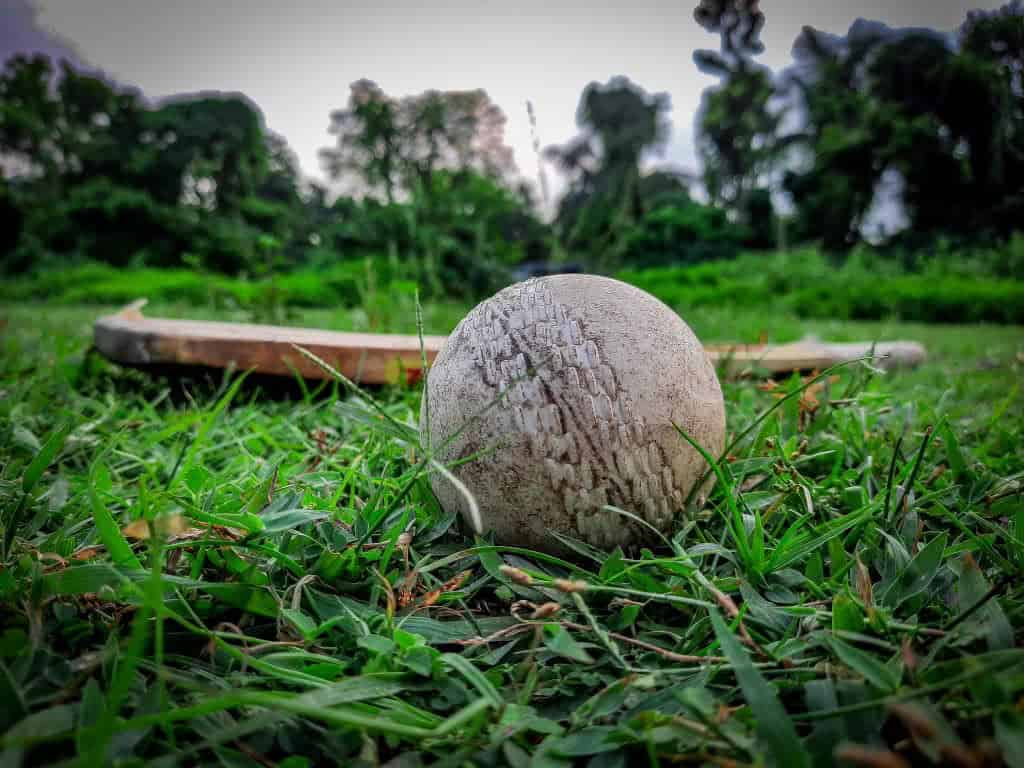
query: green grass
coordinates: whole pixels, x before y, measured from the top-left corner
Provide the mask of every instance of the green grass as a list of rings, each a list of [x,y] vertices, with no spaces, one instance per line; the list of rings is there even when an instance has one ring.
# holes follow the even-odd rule
[[[1024,586],[1022,328],[1010,326],[932,326],[799,320],[781,310],[687,308],[683,314],[704,340],[790,340],[811,332],[830,339],[915,338],[927,344],[930,362],[916,371],[881,374],[855,364],[801,403],[797,376],[765,388],[753,379],[724,382],[730,434],[749,433],[730,453],[708,506],[689,515],[665,545],[635,552],[591,553],[568,562],[471,540],[436,504],[422,475],[414,435],[419,393],[405,388],[372,393],[390,420],[330,383],[292,401],[269,397],[240,378],[173,381],[118,367],[88,353],[90,322],[106,308],[20,304],[4,307],[0,355],[0,547],[0,762],[4,765],[384,765],[412,766],[832,765],[839,755],[866,761],[890,750],[917,764],[974,765],[1001,752],[1009,765],[1020,765],[1024,749]],[[307,311],[287,320],[322,327],[415,331],[414,313],[402,310]],[[426,306],[426,331],[449,331],[466,307]],[[248,319],[246,311],[164,305],[148,313]],[[577,592],[556,579],[584,582]]]

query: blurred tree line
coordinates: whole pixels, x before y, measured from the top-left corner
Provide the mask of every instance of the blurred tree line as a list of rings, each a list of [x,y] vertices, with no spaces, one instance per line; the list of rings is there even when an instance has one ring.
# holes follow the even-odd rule
[[[758,36],[765,20],[756,0],[703,0],[696,11],[697,22],[721,37],[720,51],[700,51],[694,56],[699,67],[720,77],[720,84],[706,92],[698,126],[705,184],[711,198],[738,220],[757,227],[774,192],[791,203],[790,239],[821,242],[829,251],[844,251],[863,239],[865,220],[887,179],[896,186],[895,201],[906,220],[906,228],[890,240],[892,245],[918,249],[942,237],[965,244],[1002,242],[1024,226],[1024,2],[1016,0],[993,12],[971,11],[954,37],[924,28],[893,30],[881,24],[858,20],[843,38],[805,27],[793,46],[794,65],[777,77],[752,61],[762,48]]]
[[[3,269],[12,272],[94,260],[119,265],[190,266],[228,273],[258,275],[297,266],[323,266],[336,260],[386,256],[391,271],[414,267],[445,292],[488,289],[511,264],[546,250],[547,231],[532,211],[524,189],[512,185],[512,152],[503,140],[504,116],[483,91],[427,93],[401,100],[392,99],[367,80],[353,84],[348,105],[329,116],[338,144],[322,153],[331,179],[356,182],[362,195],[330,197],[323,186],[302,181],[296,159],[283,139],[267,131],[258,108],[240,95],[198,94],[151,105],[136,93],[62,64],[57,74],[46,56],[15,56],[0,74],[0,157],[6,167],[0,201]]]
[[[884,182],[895,182],[907,229],[890,240],[899,247],[920,248],[940,237],[985,244],[1006,240],[1024,221],[1024,7],[1018,0],[994,13],[970,13],[954,38],[925,29],[899,30],[859,21],[844,38],[805,28],[794,45],[794,66],[777,75],[756,62],[765,18],[755,0],[701,0],[695,20],[719,39],[718,49],[696,52],[696,65],[719,79],[706,93],[696,123],[705,201],[690,194],[696,179],[655,162],[669,135],[669,100],[621,77],[585,87],[577,111],[578,136],[543,153],[568,181],[551,223],[545,223],[504,139],[505,116],[484,91],[435,91],[396,99],[366,79],[352,84],[346,105],[329,115],[333,145],[320,152],[324,168],[341,195],[303,179],[284,139],[269,132],[257,107],[239,94],[194,94],[151,104],[141,94],[40,56],[14,56],[0,74],[0,269],[9,273],[93,261],[122,265],[181,266],[256,276],[299,266],[315,268],[368,258],[393,277],[414,279],[431,294],[479,295],[509,281],[516,265],[571,261],[595,271],[696,262],[785,244],[820,243],[832,251],[847,251],[864,237],[864,224]]]

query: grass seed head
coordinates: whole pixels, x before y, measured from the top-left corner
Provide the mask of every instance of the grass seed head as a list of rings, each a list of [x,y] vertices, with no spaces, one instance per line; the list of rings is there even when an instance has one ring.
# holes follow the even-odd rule
[[[552,583],[555,589],[568,594],[583,592],[587,590],[589,586],[586,582],[579,580],[555,579]]]
[[[499,570],[502,574],[515,583],[524,586],[529,586],[533,584],[533,579],[529,574],[522,570],[508,565],[502,565]]]

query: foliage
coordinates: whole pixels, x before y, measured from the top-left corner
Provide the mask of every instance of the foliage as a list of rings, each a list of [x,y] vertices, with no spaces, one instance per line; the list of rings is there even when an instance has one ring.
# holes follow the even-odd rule
[[[502,180],[515,173],[512,151],[504,142],[505,115],[483,90],[442,92],[433,90],[400,99],[389,97],[373,82],[363,79],[352,84],[347,108],[332,112],[329,132],[337,136],[337,146],[320,151],[332,179],[344,179],[355,173],[369,192],[383,190],[387,203],[394,203],[399,192],[409,195],[419,192],[429,194],[433,175],[439,171],[475,172]]]
[[[1024,142],[1024,92],[1019,82],[1024,53],[1024,7],[1018,1],[992,14],[970,14],[955,46],[939,33],[928,30],[894,30],[859,20],[842,40],[807,27],[793,46],[798,65],[790,73],[806,128],[788,139],[803,146],[802,160],[791,169],[785,185],[796,204],[803,237],[820,237],[828,249],[843,249],[856,242],[882,176],[892,175],[900,181],[900,199],[914,236],[946,234],[1007,239],[1024,215]]]
[[[784,112],[772,103],[777,96],[772,74],[767,68],[754,64],[751,58],[764,50],[759,36],[766,19],[756,3],[703,0],[694,12],[698,23],[720,37],[720,51],[697,50],[693,58],[700,69],[719,78],[720,84],[705,91],[697,118],[698,136],[697,149],[702,162],[704,186],[711,200],[729,210],[739,222],[769,234],[759,243],[763,248],[774,244],[772,221],[773,209],[767,187],[787,142],[778,136]]]
[[[1024,66],[1024,6],[1017,0],[996,11],[969,13],[955,40],[940,32],[921,28],[895,29],[859,18],[843,38],[806,26],[793,45],[795,63],[778,78],[750,61],[763,47],[758,36],[766,20],[757,3],[702,2],[695,13],[698,23],[721,38],[720,51],[696,51],[695,60],[700,69],[720,77],[720,84],[706,90],[698,120],[698,142],[707,192],[739,221],[756,227],[760,216],[749,205],[768,201],[767,189],[784,190],[796,209],[796,240],[821,242],[829,251],[846,251],[866,235],[890,238],[893,232],[865,232],[869,220],[881,204],[900,211],[908,222],[901,240],[925,248],[940,237],[958,237],[975,242],[1008,240],[1024,215],[1024,89],[1020,74]],[[884,190],[894,191],[895,201],[884,203]],[[772,235],[771,225],[760,234]]]
[[[798,317],[873,320],[897,318],[907,322],[1024,324],[1024,286],[1017,277],[1024,262],[1024,236],[997,251],[940,251],[919,264],[917,253],[904,257],[861,247],[841,264],[811,248],[783,254],[740,252],[742,232],[727,222],[722,211],[695,205],[657,208],[629,233],[627,255],[636,266],[615,275],[648,291],[686,314],[694,308],[756,307],[766,312],[784,311]],[[155,302],[175,302],[195,308],[232,309],[255,313],[272,300],[283,308],[366,308],[368,312],[385,314],[388,302],[412,308],[414,294],[427,295],[432,276],[421,272],[418,262],[366,258],[320,265],[262,277],[234,278],[182,269],[117,269],[104,265],[90,265],[8,280],[0,285],[0,302],[44,300],[54,304],[119,305],[144,297]],[[442,286],[437,295],[455,295],[458,291]],[[461,280],[471,280],[474,273],[468,270]]]
[[[542,222],[504,140],[505,116],[483,90],[427,91],[398,99],[366,79],[352,84],[347,104],[330,115],[335,144],[321,153],[331,179],[354,196],[340,195],[302,179],[297,160],[283,139],[268,130],[257,107],[241,94],[194,94],[154,103],[106,78],[37,56],[14,56],[0,73],[0,149],[5,177],[0,188],[0,269],[6,276],[101,263],[121,267],[191,269],[265,283],[265,307],[288,305],[275,277],[370,260],[384,284],[411,280],[427,298],[480,299],[509,281],[517,266],[571,262],[598,273],[733,257],[741,247],[760,250],[808,243],[840,256],[861,242],[887,188],[911,225],[880,248],[910,272],[922,272],[922,258],[936,249],[1010,251],[1024,215],[1024,45],[1024,5],[1014,2],[994,13],[970,13],[955,38],[924,29],[894,29],[861,20],[842,38],[807,27],[794,44],[795,65],[778,77],[754,63],[765,18],[757,3],[706,1],[696,8],[695,19],[720,40],[718,50],[696,52],[697,65],[720,78],[705,94],[698,120],[698,142],[707,206],[688,194],[693,176],[650,163],[668,136],[668,99],[621,77],[586,86],[577,108],[578,137],[544,152],[569,180],[552,226]],[[1017,314],[993,308],[1016,294],[972,284],[960,300],[951,286],[931,288],[909,274],[878,290],[855,280],[849,296],[815,295],[810,285],[788,301],[802,313],[836,311],[842,316],[872,316],[893,310],[914,317],[983,317],[1003,321]],[[933,293],[948,297],[931,309],[917,306]],[[792,214],[776,215],[780,201],[792,205]]]
[[[283,223],[299,205],[295,165],[288,162],[280,139],[265,133],[257,108],[240,95],[186,96],[149,107],[139,95],[62,63],[58,74],[45,56],[14,56],[0,75],[0,148],[22,172],[9,183],[6,197],[20,212],[20,236],[1,261],[6,270],[41,268],[96,259],[114,264],[145,263],[156,266],[178,266],[190,258],[217,270],[234,272],[253,266],[259,239],[265,233],[287,234],[291,228]]]
[[[994,277],[987,271],[970,270],[962,253],[947,253],[944,259],[932,259],[923,272],[907,273],[891,258],[862,249],[840,265],[815,251],[805,250],[772,256],[752,252],[730,261],[619,272],[618,277],[647,290],[671,306],[684,311],[693,307],[759,306],[768,311],[787,311],[797,316],[861,320],[896,318],[907,322],[1024,324],[1024,285],[1019,280]]]
[[[339,262],[328,268],[295,271],[288,274],[245,279],[198,272],[190,269],[160,269],[150,268],[118,269],[102,264],[89,264],[63,270],[42,272],[32,278],[7,281],[0,289],[0,298],[4,301],[45,301],[55,304],[123,305],[143,297],[158,303],[174,303],[227,310],[236,309],[256,311],[273,287],[281,304],[291,307],[329,307],[350,308],[361,306],[369,293],[399,279],[397,275],[376,272],[370,261]]]
[[[703,205],[682,197],[675,197],[648,211],[626,231],[623,260],[633,268],[689,264],[710,260],[727,259],[736,256],[748,235],[748,230],[729,221],[726,212],[721,208]]]
[[[743,222],[750,222],[748,209],[751,196],[762,189],[779,155],[781,146],[776,137],[782,114],[771,109],[770,102],[776,95],[771,75],[766,69],[742,66],[736,69],[722,72],[722,86],[705,92],[699,118],[700,133],[698,147],[702,162],[705,188],[713,201],[735,211]]]
[[[709,51],[700,51],[695,55],[699,66],[718,70],[729,67],[728,59],[748,58],[763,52],[764,47],[759,36],[765,23],[765,16],[756,0],[701,0],[693,13],[698,24],[708,31],[720,35],[720,48],[719,52]]]
[[[93,262],[124,266],[199,268],[211,272],[264,278],[273,273],[373,258],[376,270],[419,281],[430,295],[482,296],[507,280],[509,267],[525,258],[546,258],[549,235],[512,182],[511,152],[502,139],[504,117],[483,91],[425,93],[395,102],[365,81],[354,84],[350,108],[332,116],[340,147],[324,153],[333,172],[359,173],[366,187],[386,187],[388,203],[342,197],[330,203],[324,188],[302,183],[297,161],[283,139],[267,131],[257,108],[242,95],[182,96],[151,107],[138,94],[64,64],[55,74],[46,57],[12,57],[0,77],[0,150],[16,168],[0,194],[0,216],[5,224],[0,266],[5,272],[38,272]],[[157,295],[191,289],[176,283],[157,289]]]
[[[549,249],[549,233],[518,196],[489,177],[470,171],[436,171],[429,176],[429,186],[419,186],[408,202],[387,204],[368,199],[358,202],[342,198],[333,207],[339,215],[323,230],[322,237],[329,258],[338,253],[373,259],[394,274],[418,281],[427,296],[483,297],[510,282],[510,269],[525,258],[543,258]]]
[[[585,88],[577,108],[576,119],[580,134],[564,146],[549,146],[544,152],[569,178],[569,188],[559,205],[557,223],[565,248],[585,254],[591,269],[610,269],[621,263],[622,231],[641,216],[646,209],[640,163],[645,153],[658,149],[668,136],[667,114],[669,102],[667,94],[650,94],[624,77],[615,77],[603,85],[593,81]]]
[[[393,202],[399,161],[397,147],[400,137],[396,103],[384,95],[377,85],[365,79],[352,84],[348,110],[334,112],[331,117],[331,132],[338,135],[338,150],[323,150],[326,168],[333,177],[339,178],[345,170],[353,170],[360,174],[368,188],[383,187],[388,201]]]
[[[0,746],[5,764],[335,764],[604,766],[671,763],[829,765],[852,756],[880,763],[994,764],[1019,754],[1023,686],[1020,483],[1022,473],[1019,338],[1011,329],[950,329],[927,336],[932,362],[917,371],[883,376],[854,365],[817,380],[724,381],[733,444],[706,509],[688,515],[668,541],[646,550],[601,552],[583,548],[570,562],[470,539],[438,508],[427,486],[414,428],[419,394],[405,389],[342,397],[331,385],[285,401],[269,399],[240,379],[181,386],[106,364],[85,352],[87,312],[9,308],[0,357],[0,504],[5,531],[0,588],[0,679],[7,705],[0,709]],[[687,316],[708,340],[754,323],[774,337],[790,323],[784,316],[738,307],[713,323],[699,311]],[[993,358],[984,370],[963,363],[981,347]],[[863,339],[879,329],[848,325],[842,332]],[[911,329],[890,325],[881,336],[906,336]],[[427,331],[448,332],[455,317]]]

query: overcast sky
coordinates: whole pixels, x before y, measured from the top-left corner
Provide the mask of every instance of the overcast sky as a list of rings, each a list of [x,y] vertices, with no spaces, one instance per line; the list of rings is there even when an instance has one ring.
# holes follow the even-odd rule
[[[692,19],[695,0],[631,0],[627,2],[540,0],[459,0],[444,2],[366,0],[37,0],[35,22],[25,0],[0,0],[0,59],[25,48],[60,48],[54,37],[72,47],[80,60],[153,97],[203,90],[241,91],[261,106],[269,128],[287,138],[307,176],[323,176],[316,151],[329,143],[328,112],[346,103],[349,83],[365,76],[398,97],[427,90],[484,88],[508,115],[507,137],[523,175],[536,179],[536,162],[524,101],[534,101],[542,145],[564,142],[575,134],[574,114],[581,91],[589,82],[623,74],[649,91],[665,91],[671,95],[673,132],[663,161],[695,170],[693,122],[702,90],[715,81],[697,70],[691,59],[694,49],[717,46],[717,38],[704,32]],[[997,8],[1001,2],[951,2],[947,0],[879,0],[858,3],[835,0],[762,0],[767,22],[762,37],[767,49],[760,61],[777,70],[791,62],[791,44],[804,24],[843,35],[858,16],[894,26],[926,26],[946,31],[957,28],[969,8]]]

